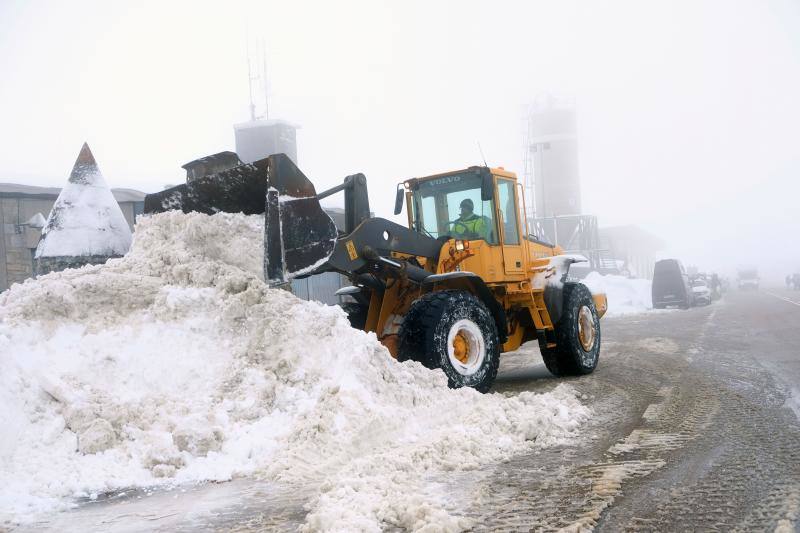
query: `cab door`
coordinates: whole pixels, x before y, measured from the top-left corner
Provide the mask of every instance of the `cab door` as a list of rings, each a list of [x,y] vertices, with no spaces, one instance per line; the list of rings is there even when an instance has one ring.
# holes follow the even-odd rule
[[[518,213],[519,213],[516,183],[511,179],[496,177],[496,190],[498,221],[503,256],[504,272],[508,275],[517,275],[524,274],[523,252],[519,227]]]

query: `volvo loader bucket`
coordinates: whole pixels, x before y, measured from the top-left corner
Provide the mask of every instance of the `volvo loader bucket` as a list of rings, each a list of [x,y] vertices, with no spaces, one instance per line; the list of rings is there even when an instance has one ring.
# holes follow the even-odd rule
[[[323,267],[333,252],[337,241],[337,229],[332,219],[321,207],[314,185],[285,154],[277,154],[250,164],[242,164],[216,173],[194,178],[181,185],[145,197],[145,213],[156,213],[176,209],[186,212],[194,211],[210,214],[221,212],[241,212],[245,214],[265,214],[264,246],[264,279],[271,285],[285,284],[294,278],[311,274]]]

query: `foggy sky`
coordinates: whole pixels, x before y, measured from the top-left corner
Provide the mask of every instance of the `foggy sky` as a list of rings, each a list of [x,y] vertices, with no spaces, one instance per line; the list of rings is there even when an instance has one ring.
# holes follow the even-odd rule
[[[297,122],[299,165],[320,189],[335,185],[346,175],[361,171],[368,175],[372,207],[379,215],[390,216],[397,181],[480,163],[479,141],[489,164],[522,173],[524,110],[539,92],[575,96],[578,106],[580,166],[584,212],[598,215],[600,225],[637,224],[669,242],[663,256],[676,256],[703,269],[730,271],[740,264],[760,264],[763,274],[775,277],[800,268],[800,183],[800,3],[795,1],[647,2],[219,2],[31,2],[0,0],[0,181],[62,186],[83,141],[88,141],[110,185],[152,191],[183,180],[181,163],[234,146],[232,124],[248,120],[246,37],[263,37],[268,45],[271,117]]]

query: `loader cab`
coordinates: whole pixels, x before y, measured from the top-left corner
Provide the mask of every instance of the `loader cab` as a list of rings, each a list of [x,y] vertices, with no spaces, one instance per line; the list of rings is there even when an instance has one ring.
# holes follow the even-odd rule
[[[500,169],[491,169],[484,167],[472,167],[465,170],[408,180],[404,184],[407,192],[409,224],[410,228],[436,238],[444,237],[471,240],[483,240],[492,245],[500,245],[502,235],[506,244],[519,244],[519,234],[515,176]]]
[[[475,241],[484,241],[478,246],[487,246],[498,256],[496,264],[503,263],[502,271],[490,277],[523,273],[524,253],[520,223],[520,201],[516,175],[501,168],[472,167],[463,170],[408,180],[404,183],[406,193],[409,228],[435,238]]]
[[[408,211],[410,228],[435,238],[453,238],[463,240],[483,240],[492,245],[499,244],[499,240],[496,221],[492,177],[486,169],[472,168],[467,170],[410,180],[405,183],[408,191],[409,207]]]

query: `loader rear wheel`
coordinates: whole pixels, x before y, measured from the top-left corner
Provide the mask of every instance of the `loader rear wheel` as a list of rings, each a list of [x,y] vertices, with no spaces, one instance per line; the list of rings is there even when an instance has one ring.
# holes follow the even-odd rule
[[[565,285],[564,290],[564,306],[561,318],[555,326],[556,339],[557,347],[542,350],[542,356],[546,366],[551,373],[556,376],[580,375],[592,373],[596,367],[599,357],[601,337],[599,319],[591,293],[585,285],[578,283]]]
[[[499,363],[500,347],[498,331],[493,316],[484,304],[472,294],[464,291],[438,291],[425,295],[414,302],[405,317],[399,332],[398,360],[415,360],[430,368],[444,370],[450,388],[471,387],[481,392],[487,392],[495,379]]]

